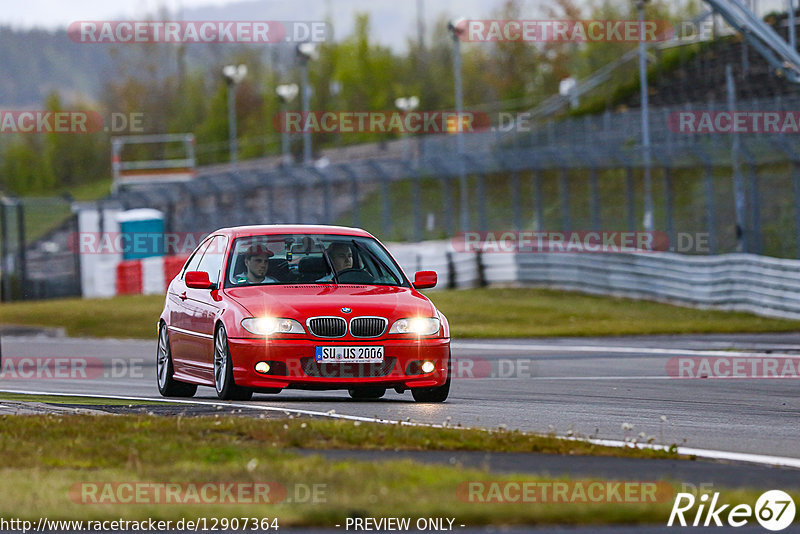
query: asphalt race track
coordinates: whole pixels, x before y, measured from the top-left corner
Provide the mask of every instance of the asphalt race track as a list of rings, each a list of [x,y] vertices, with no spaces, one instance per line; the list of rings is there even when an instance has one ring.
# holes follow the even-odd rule
[[[800,353],[800,334],[770,334],[766,335],[711,335],[705,336],[506,340],[457,340],[453,342],[455,376],[448,401],[440,405],[414,403],[409,392],[399,395],[392,391],[379,401],[352,401],[345,391],[309,392],[289,389],[277,395],[256,395],[250,405],[324,413],[334,410],[336,414],[427,423],[527,430],[614,440],[644,436],[660,443],[697,448],[800,459],[800,380],[791,378],[679,379],[670,376],[667,365],[671,358],[763,355],[778,358],[792,358]],[[0,381],[0,390],[160,398],[154,381],[156,341],[79,339],[38,336],[5,336],[1,340],[3,358],[86,358],[96,369],[85,378],[9,377],[6,371]],[[212,388],[199,388],[196,401],[218,401]]]

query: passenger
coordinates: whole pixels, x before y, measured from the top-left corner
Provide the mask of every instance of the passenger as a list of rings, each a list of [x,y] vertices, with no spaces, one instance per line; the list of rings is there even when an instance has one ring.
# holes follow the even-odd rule
[[[268,276],[267,273],[269,266],[269,258],[275,254],[262,244],[254,244],[247,249],[245,253],[244,263],[247,270],[235,276],[234,281],[238,284],[249,283],[249,284],[272,283],[279,282],[275,278]]]

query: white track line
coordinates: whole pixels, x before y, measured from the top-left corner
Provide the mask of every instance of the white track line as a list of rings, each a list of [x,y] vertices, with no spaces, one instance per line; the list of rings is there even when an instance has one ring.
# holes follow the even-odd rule
[[[765,352],[750,352],[715,350],[671,349],[648,347],[616,346],[569,345],[547,344],[499,344],[485,343],[451,342],[453,348],[462,349],[545,352],[578,352],[618,354],[630,353],[661,354],[667,355],[704,356],[745,357],[799,358],[800,354],[788,354]]]
[[[338,414],[332,411],[326,412],[250,404],[232,403],[228,402],[150,398],[146,397],[111,396],[104,395],[10,390],[0,389],[0,391],[8,393],[24,394],[48,396],[59,396],[114,399],[121,400],[150,401],[180,404],[192,404],[201,405],[206,404],[230,407],[253,409],[265,411],[291,413],[356,421],[437,428],[445,428],[444,425],[393,420]],[[800,469],[800,458],[783,457],[764,455],[682,447],[677,447],[677,454],[684,455],[692,455],[704,458]],[[626,442],[617,440],[585,439],[570,437],[560,437],[558,438],[574,441],[583,441],[598,445],[613,447],[635,447],[640,449],[669,450],[670,446]],[[447,428],[467,430],[467,427],[459,427],[447,426]],[[485,429],[477,428],[477,430],[494,431],[491,429]]]

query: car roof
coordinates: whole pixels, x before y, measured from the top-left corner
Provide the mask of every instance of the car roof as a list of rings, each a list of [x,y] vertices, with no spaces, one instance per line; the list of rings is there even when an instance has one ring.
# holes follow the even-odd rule
[[[234,238],[264,235],[296,234],[344,235],[358,237],[375,237],[363,229],[339,226],[325,225],[302,225],[294,224],[292,225],[259,225],[232,227],[219,229],[211,234],[226,234]]]

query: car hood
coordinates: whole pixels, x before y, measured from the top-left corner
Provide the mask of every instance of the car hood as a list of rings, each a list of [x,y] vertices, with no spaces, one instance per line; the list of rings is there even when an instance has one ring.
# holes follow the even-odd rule
[[[386,286],[326,284],[309,284],[307,285],[266,285],[227,289],[225,293],[255,317],[266,316],[293,318],[302,322],[312,316],[330,316],[353,317],[365,315],[381,316],[391,320],[405,317],[424,316],[435,316],[435,309],[429,300],[414,290],[404,287]],[[344,307],[351,309],[350,313],[341,312]]]

